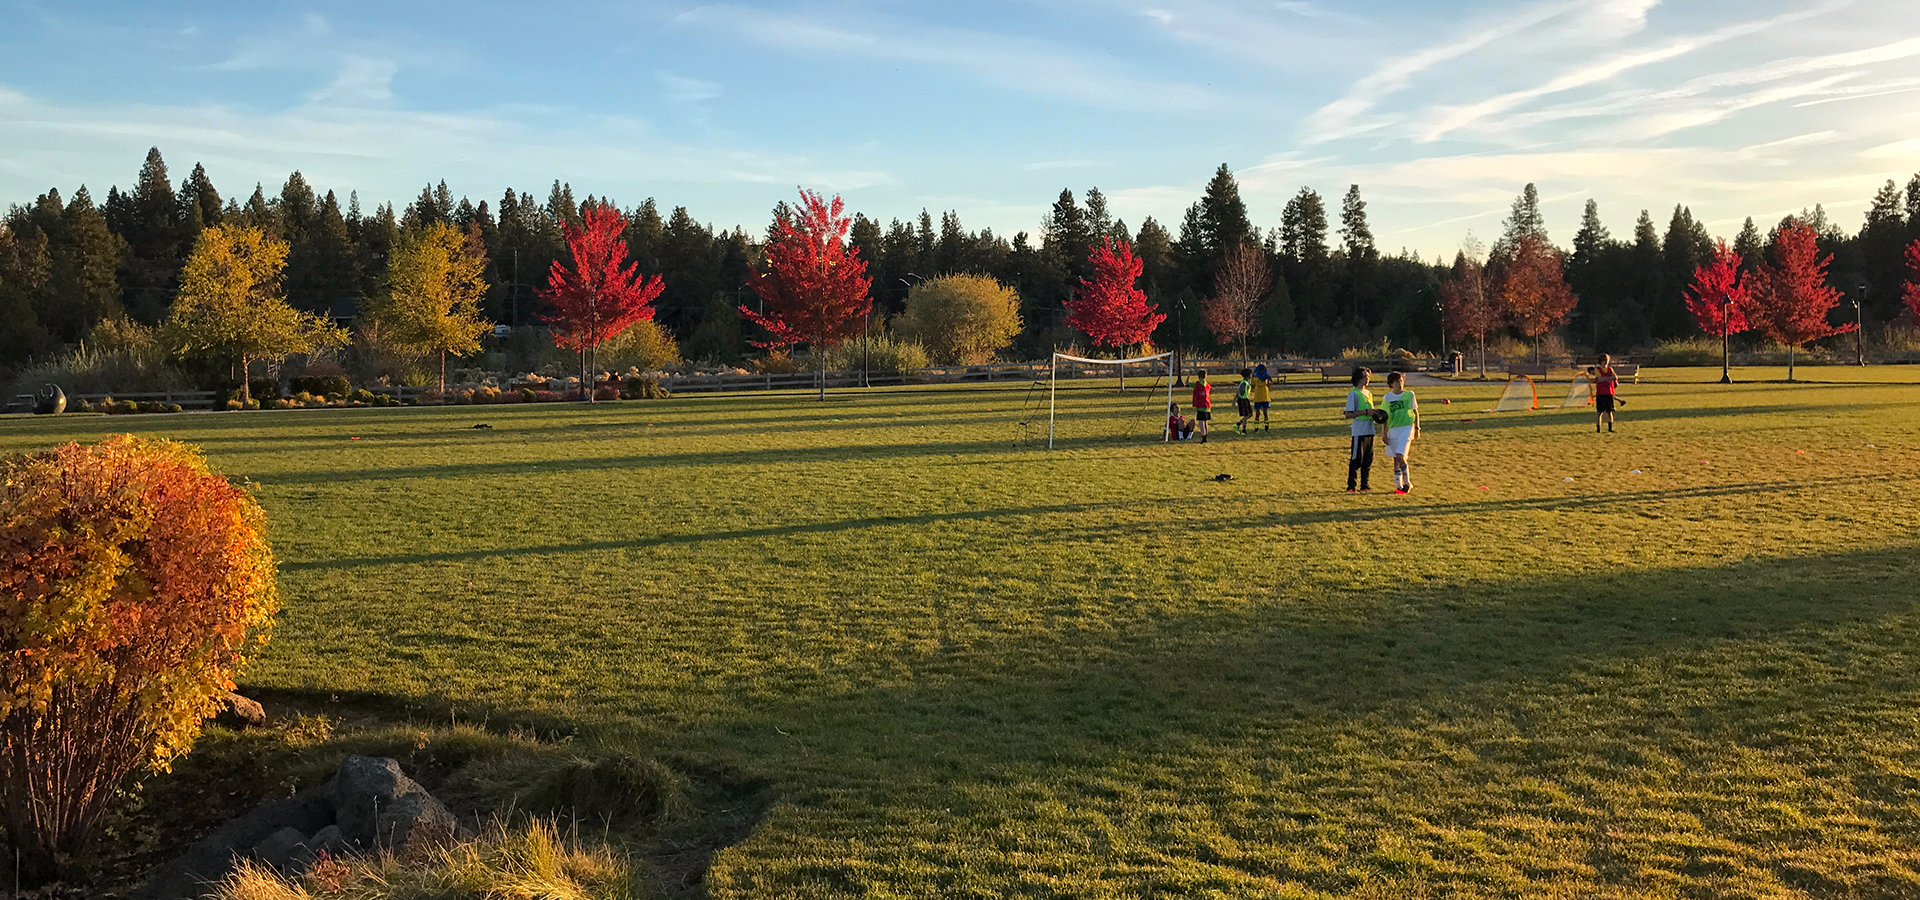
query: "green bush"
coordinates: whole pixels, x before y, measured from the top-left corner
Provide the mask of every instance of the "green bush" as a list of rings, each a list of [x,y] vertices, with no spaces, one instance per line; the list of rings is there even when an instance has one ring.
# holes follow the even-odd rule
[[[1691,338],[1671,339],[1660,341],[1652,351],[1652,365],[1662,367],[1685,366],[1718,366],[1722,360],[1722,343],[1720,339],[1708,336],[1699,336]]]
[[[344,397],[353,391],[352,384],[346,376],[324,375],[322,376],[304,376],[291,379],[290,386],[293,391],[336,398]]]
[[[273,379],[256,379],[248,379],[248,391],[253,399],[265,401],[280,397],[278,382]]]
[[[662,387],[656,378],[640,376],[630,376],[623,381],[619,395],[625,399],[667,399],[670,395],[668,390]]]
[[[896,338],[881,331],[868,339],[864,347],[861,338],[855,338],[826,352],[827,368],[831,371],[860,371],[864,366],[867,371],[894,374],[918,371],[926,367],[929,361],[926,349],[916,342]]]
[[[602,368],[617,371],[636,367],[642,371],[662,369],[677,365],[682,361],[679,348],[672,335],[652,321],[641,321],[603,344],[595,353],[595,361]]]
[[[117,392],[136,393],[186,389],[188,378],[168,362],[166,353],[158,344],[151,330],[132,322],[110,319],[99,323],[79,346],[48,361],[22,368],[13,377],[8,396],[38,392],[44,384],[57,384],[69,395]]]

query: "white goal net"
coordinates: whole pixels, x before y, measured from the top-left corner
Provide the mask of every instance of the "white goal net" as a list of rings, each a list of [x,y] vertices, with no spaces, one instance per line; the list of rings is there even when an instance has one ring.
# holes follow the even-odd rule
[[[1574,378],[1567,395],[1560,407],[1565,408],[1593,405],[1593,387],[1591,381],[1586,374],[1582,373]]]
[[[1055,352],[1050,362],[1048,403],[1049,407],[1047,449],[1052,450],[1054,445],[1058,383],[1062,362],[1105,367],[1112,366],[1124,377],[1125,366],[1165,361],[1164,366],[1158,368],[1163,372],[1166,389],[1166,402],[1170,405],[1173,401],[1173,374],[1171,370],[1173,353],[1168,352],[1139,357],[1120,359],[1096,359]],[[1170,439],[1170,434],[1163,428],[1163,439]]]
[[[1525,375],[1513,375],[1509,380],[1492,411],[1499,412],[1532,410],[1537,408],[1538,402],[1536,387],[1531,378]]]

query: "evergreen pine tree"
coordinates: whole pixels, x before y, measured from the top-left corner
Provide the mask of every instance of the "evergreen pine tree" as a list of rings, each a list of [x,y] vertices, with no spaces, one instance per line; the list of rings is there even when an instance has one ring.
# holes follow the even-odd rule
[[[1351,262],[1378,259],[1378,251],[1366,217],[1366,204],[1361,197],[1359,185],[1353,184],[1343,199],[1340,232],[1347,257]]]
[[[0,367],[18,365],[51,348],[51,337],[41,325],[35,309],[37,296],[46,288],[51,266],[46,237],[39,229],[23,223],[24,217],[17,212],[0,226]]]
[[[1113,235],[1113,221],[1104,195],[1096,186],[1086,191],[1084,197],[1084,217],[1088,234],[1093,242],[1097,242],[1103,237],[1114,237],[1121,240],[1127,239],[1125,235]]]
[[[1661,289],[1648,309],[1655,338],[1676,337],[1692,333],[1694,324],[1692,315],[1686,308],[1682,292],[1685,286],[1691,283],[1696,269],[1712,261],[1714,250],[1713,239],[1685,206],[1676,205],[1662,244],[1662,268]]]
[[[1658,232],[1649,211],[1643,209],[1636,221],[1633,246],[1629,252],[1630,274],[1627,286],[1636,314],[1634,322],[1635,332],[1632,336],[1635,343],[1652,337],[1647,315],[1665,293],[1662,247]]]
[[[222,221],[222,201],[220,195],[201,164],[196,163],[189,177],[180,184],[177,202],[180,207],[183,230],[182,247],[189,248],[201,229],[219,225]]]
[[[47,304],[36,311],[40,321],[58,342],[71,343],[81,340],[101,320],[125,315],[117,273],[127,252],[127,243],[111,231],[102,212],[95,206],[87,189],[82,185],[60,213],[55,225],[47,230],[49,263],[48,290],[41,295]],[[58,203],[58,193],[49,192],[53,202]]]
[[[1757,269],[1762,263],[1765,244],[1752,217],[1747,217],[1732,246],[1732,250],[1741,258],[1740,269],[1743,273],[1749,273]]]
[[[1240,195],[1237,183],[1226,164],[1222,163],[1211,178],[1200,201],[1202,226],[1206,249],[1216,265],[1227,252],[1247,243],[1258,243],[1258,236],[1251,224],[1246,207]]]

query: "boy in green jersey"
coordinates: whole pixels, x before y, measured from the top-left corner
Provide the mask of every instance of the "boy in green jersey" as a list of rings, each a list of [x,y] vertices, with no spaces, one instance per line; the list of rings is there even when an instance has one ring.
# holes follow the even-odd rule
[[[1411,489],[1409,455],[1411,443],[1420,435],[1419,414],[1417,400],[1413,392],[1405,389],[1403,372],[1393,372],[1388,377],[1388,391],[1382,398],[1382,406],[1388,413],[1386,446],[1393,463],[1397,494],[1408,494]]]
[[[1236,389],[1235,397],[1239,419],[1236,425],[1237,432],[1245,435],[1248,431],[1248,425],[1253,415],[1252,396],[1253,392],[1252,369],[1243,368],[1240,372],[1241,377]]]
[[[1372,464],[1376,427],[1371,415],[1375,407],[1374,399],[1367,387],[1372,372],[1367,367],[1356,367],[1351,374],[1352,388],[1347,396],[1343,414],[1350,422],[1350,456],[1346,492],[1369,491],[1368,481]]]

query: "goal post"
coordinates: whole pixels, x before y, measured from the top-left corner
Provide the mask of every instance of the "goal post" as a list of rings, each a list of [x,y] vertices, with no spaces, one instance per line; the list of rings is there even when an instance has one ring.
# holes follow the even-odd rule
[[[1049,371],[1049,399],[1048,450],[1054,449],[1055,421],[1057,405],[1057,384],[1059,364],[1064,361],[1084,364],[1120,366],[1124,378],[1124,365],[1167,360],[1167,404],[1173,403],[1173,392],[1172,351],[1145,356],[1120,359],[1097,359],[1055,352],[1051,356]],[[1163,427],[1163,440],[1170,438]]]
[[[1492,411],[1497,412],[1534,410],[1538,408],[1538,398],[1536,386],[1531,377],[1523,374],[1516,374],[1511,376]]]
[[[1589,406],[1594,403],[1594,391],[1592,381],[1584,372],[1575,376],[1569,388],[1569,392],[1561,405],[1562,408]]]

